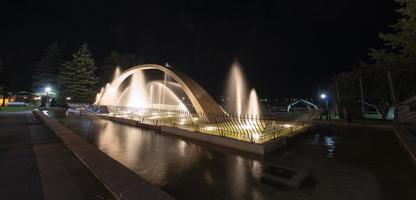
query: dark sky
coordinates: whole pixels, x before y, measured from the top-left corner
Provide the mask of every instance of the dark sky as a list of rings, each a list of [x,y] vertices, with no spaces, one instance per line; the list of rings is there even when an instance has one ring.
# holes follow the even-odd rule
[[[137,0],[129,2],[113,1],[106,3],[102,1],[67,1],[63,2],[59,1],[1,1],[0,6],[0,58],[6,61],[11,86],[16,90],[29,89],[31,73],[36,62],[45,48],[56,40],[67,57],[84,42],[88,43],[99,66],[104,57],[114,50],[123,53],[134,53],[144,58],[147,63],[169,64],[185,72],[214,95],[221,95],[229,68],[234,58],[238,57],[243,65],[251,86],[256,88],[260,96],[271,96],[282,97],[289,96],[306,97],[314,95],[318,80],[324,88],[336,72],[349,70],[358,58],[366,59],[368,48],[380,47],[381,43],[377,36],[379,32],[389,31],[388,25],[393,24],[397,16],[393,10],[397,7],[392,0],[316,0],[234,1],[212,1],[192,0],[183,2],[150,0],[146,1]]]

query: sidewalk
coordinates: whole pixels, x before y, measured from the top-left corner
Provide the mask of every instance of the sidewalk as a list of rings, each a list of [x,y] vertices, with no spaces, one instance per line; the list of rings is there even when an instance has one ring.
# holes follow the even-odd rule
[[[90,199],[115,199],[95,177],[72,152],[63,145],[57,137],[30,112],[16,112],[12,113],[0,113],[0,195],[1,199]]]

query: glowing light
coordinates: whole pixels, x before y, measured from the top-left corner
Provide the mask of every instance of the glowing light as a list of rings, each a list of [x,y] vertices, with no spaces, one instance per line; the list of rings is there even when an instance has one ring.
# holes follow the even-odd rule
[[[246,82],[244,79],[244,75],[241,69],[241,67],[238,61],[235,61],[232,65],[230,75],[228,82],[227,94],[231,97],[231,104],[233,108],[232,112],[236,113],[237,114],[242,114],[244,102],[243,101],[245,97],[246,89]]]
[[[293,127],[295,125],[289,124],[284,124],[283,127],[288,128]]]
[[[211,126],[207,126],[206,128],[205,126],[205,130],[209,131],[213,131],[216,130],[216,127]]]
[[[258,103],[258,98],[255,90],[254,88],[250,91],[249,100],[247,115],[248,114],[252,116],[260,116],[260,109]]]
[[[68,101],[71,100],[71,97],[66,97],[67,102]]]
[[[325,99],[327,97],[326,94],[322,94],[320,95],[321,99]]]
[[[162,117],[159,116],[152,116],[148,118],[152,119],[158,119]]]
[[[200,120],[196,117],[193,117],[192,120],[195,121]]]
[[[45,92],[50,92],[51,90],[51,88],[50,87],[46,87],[45,90]]]
[[[258,140],[260,136],[261,135],[257,133],[255,133],[253,134],[252,135],[255,140]]]

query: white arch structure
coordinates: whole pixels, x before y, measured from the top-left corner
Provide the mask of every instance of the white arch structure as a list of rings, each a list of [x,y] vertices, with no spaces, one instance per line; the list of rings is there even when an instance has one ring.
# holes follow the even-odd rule
[[[144,70],[157,70],[161,71],[165,73],[174,79],[182,88],[187,96],[190,100],[193,106],[197,112],[208,113],[225,113],[223,110],[207,92],[196,82],[186,75],[180,72],[176,71],[175,72],[172,68],[168,68],[160,65],[154,64],[142,64],[144,65],[139,65],[131,68],[121,73],[118,77],[114,79],[110,86],[112,88],[118,88],[123,81],[131,75],[139,71]]]

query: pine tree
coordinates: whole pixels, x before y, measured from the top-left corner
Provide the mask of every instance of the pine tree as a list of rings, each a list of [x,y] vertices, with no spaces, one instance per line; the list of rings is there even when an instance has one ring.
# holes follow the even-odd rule
[[[49,85],[50,86],[56,86],[57,84],[57,77],[56,75],[59,68],[62,64],[62,55],[59,48],[58,44],[56,42],[52,44],[51,44],[44,53],[39,61],[36,65],[34,72],[33,78],[32,89],[36,92]]]
[[[392,25],[393,33],[381,33],[378,37],[384,41],[384,47],[380,49],[371,49],[369,55],[375,62],[373,67],[374,67],[376,71],[382,71],[385,78],[386,71],[391,71],[397,95],[399,100],[402,100],[416,93],[416,77],[416,4],[416,0],[395,0],[399,3],[400,7],[397,11],[401,16],[396,24]]]
[[[61,96],[66,97],[71,97],[73,102],[81,102],[86,103],[92,101],[95,95],[96,91],[96,86],[98,79],[95,73],[96,69],[95,63],[92,57],[91,53],[88,49],[87,44],[83,44],[72,57],[72,60],[65,62],[61,71],[58,77],[58,81],[61,86],[62,92]]]

